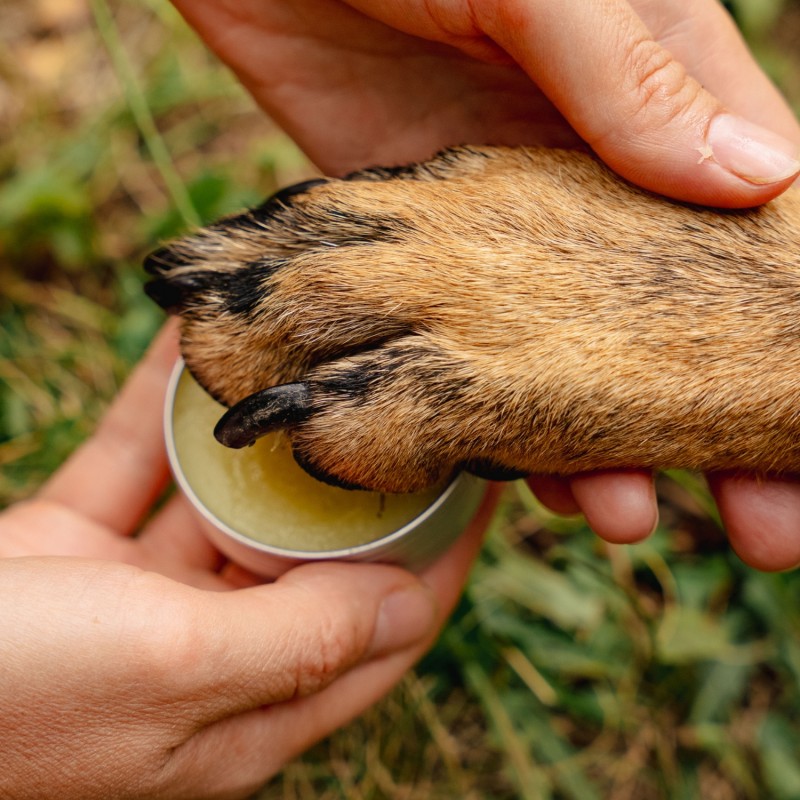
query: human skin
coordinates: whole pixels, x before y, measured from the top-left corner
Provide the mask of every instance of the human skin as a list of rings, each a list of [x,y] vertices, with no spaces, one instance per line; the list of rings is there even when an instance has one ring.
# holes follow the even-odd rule
[[[99,431],[34,498],[0,515],[0,639],[4,655],[0,685],[1,796],[80,798],[243,798],[292,756],[363,710],[388,689],[426,649],[453,604],[477,548],[488,508],[454,549],[418,581],[404,571],[377,565],[301,566],[267,587],[225,561],[202,537],[183,499],[175,497],[138,529],[168,480],[160,433],[160,401],[177,346],[167,336],[154,348]],[[320,168],[335,175],[363,166],[420,160],[441,147],[462,142],[590,146],[620,174],[655,191],[701,203],[742,207],[765,202],[788,186],[787,165],[800,134],[791,113],[754,64],[721,9],[715,3],[666,0],[570,4],[519,2],[338,3],[331,0],[181,0],[182,12]],[[716,475],[710,479],[734,547],[745,560],[766,570],[787,567],[800,561],[800,492],[795,481]],[[634,541],[652,530],[656,514],[651,475],[635,471],[534,481],[541,499],[563,513],[582,509],[595,529],[610,541]],[[722,107],[783,137],[743,128],[747,134],[708,144]],[[755,155],[747,143],[761,137],[769,148]]]
[[[357,0],[347,3],[334,0],[173,0],[178,9],[274,119],[278,121],[323,172],[336,175],[366,166],[415,162],[450,144],[533,144],[590,148],[624,177],[648,189],[681,200],[722,207],[748,207],[766,202],[786,189],[796,176],[800,129],[788,106],[757,66],[725,11],[715,0],[605,0],[560,4],[550,0]],[[745,474],[708,476],[732,545],[745,562],[765,570],[786,569],[800,563],[800,484],[792,478],[764,479]],[[531,485],[543,502],[562,514],[582,511],[595,531],[609,542],[635,542],[649,535],[658,521],[652,474],[638,470],[531,479]]]
[[[490,497],[468,532],[445,557],[418,578],[396,567],[361,564],[321,564],[298,567],[268,586],[226,560],[206,541],[188,504],[177,494],[151,517],[152,505],[166,485],[168,471],[160,429],[165,385],[178,351],[172,325],[142,362],[97,432],[31,500],[13,506],[0,515],[0,676],[1,797],[76,800],[143,798],[237,798],[249,796],[287,761],[370,706],[400,679],[431,643],[457,598],[493,504]]]

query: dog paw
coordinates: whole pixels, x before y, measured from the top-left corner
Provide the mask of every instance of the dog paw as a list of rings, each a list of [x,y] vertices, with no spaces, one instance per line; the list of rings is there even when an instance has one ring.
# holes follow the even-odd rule
[[[288,188],[251,211],[222,220],[152,254],[145,265],[155,279],[146,287],[152,298],[182,318],[182,353],[189,369],[210,395],[230,408],[217,427],[218,439],[232,447],[244,446],[276,426],[287,429],[298,462],[317,477],[341,485],[393,491],[421,489],[462,468],[499,480],[533,472],[564,474],[607,468],[677,466],[699,469],[799,470],[800,433],[796,299],[800,294],[800,198],[791,192],[761,210],[722,213],[670,203],[626,184],[587,155],[546,150],[459,148],[421,165],[392,170],[372,169],[341,180],[316,180]]]
[[[440,220],[426,231],[426,209],[458,201],[459,179],[499,168],[489,155],[476,149],[445,152],[439,159],[416,168],[366,170],[343,180],[316,180],[286,188],[255,209],[214,224],[150,254],[144,266],[154,278],[145,289],[153,300],[182,318],[182,352],[189,371],[212,396],[230,408],[215,433],[226,446],[242,447],[276,427],[288,428],[297,461],[317,477],[337,485],[406,492],[435,483],[468,463],[483,475],[510,476],[510,468],[496,464],[468,434],[466,404],[476,389],[475,367],[444,330],[437,332],[437,316],[452,300],[451,277],[439,268],[441,254]]]
[[[375,251],[401,237],[407,228],[402,218],[389,212],[353,208],[339,182],[312,181],[282,191],[256,209],[223,220],[151,254],[144,267],[156,278],[145,286],[147,294],[164,308],[182,317],[182,353],[197,381],[218,400],[228,406],[264,387],[295,380],[313,365],[390,339],[408,331],[408,321],[376,296],[382,292],[373,270]]]
[[[219,421],[214,434],[222,444],[237,448],[249,445],[263,434],[279,428],[290,428],[294,457],[308,472],[323,481],[347,488],[378,488],[388,492],[414,491],[444,480],[462,467],[488,478],[509,479],[521,475],[510,468],[493,463],[489,457],[470,457],[481,444],[467,420],[486,419],[480,384],[472,372],[472,365],[443,350],[439,343],[422,333],[397,338],[361,353],[322,364],[308,372],[302,381],[261,390],[233,406]]]

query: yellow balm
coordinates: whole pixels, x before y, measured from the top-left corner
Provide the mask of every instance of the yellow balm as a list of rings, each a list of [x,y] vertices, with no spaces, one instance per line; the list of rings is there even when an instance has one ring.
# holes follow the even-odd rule
[[[433,503],[444,487],[438,486],[415,494],[399,495],[344,490],[321,483],[304,472],[293,459],[287,437],[279,433],[264,436],[251,447],[233,451],[214,440],[212,430],[226,409],[208,395],[184,369],[177,386],[172,411],[172,428],[175,452],[186,482],[202,505],[227,526],[245,536],[273,547],[302,552],[334,551],[366,544],[394,532],[413,520]]]

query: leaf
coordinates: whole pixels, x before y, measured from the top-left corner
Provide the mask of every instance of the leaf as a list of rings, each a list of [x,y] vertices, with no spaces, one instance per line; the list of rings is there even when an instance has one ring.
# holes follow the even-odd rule
[[[771,800],[800,800],[800,731],[784,718],[774,713],[770,713],[765,718],[758,735],[758,744],[762,771]]]
[[[586,594],[564,574],[537,560],[518,554],[517,558],[504,560],[502,569],[476,569],[476,588],[483,594],[494,594],[510,599],[524,608],[551,621],[565,630],[575,631],[592,629],[598,625],[604,612],[604,604],[595,596]]]
[[[746,690],[748,681],[753,671],[753,665],[730,664],[719,662],[714,662],[698,672],[697,691],[688,719],[694,724],[725,721],[735,712]]]
[[[659,659],[666,664],[684,664],[711,659],[723,660],[732,658],[737,654],[745,656],[748,651],[744,648],[737,648],[731,640],[730,633],[722,619],[696,608],[680,606],[668,606],[665,611],[656,635],[656,648]]]

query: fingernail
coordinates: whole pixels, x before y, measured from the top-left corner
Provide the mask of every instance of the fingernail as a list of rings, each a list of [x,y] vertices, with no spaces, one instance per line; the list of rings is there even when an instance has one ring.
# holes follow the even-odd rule
[[[716,116],[710,124],[707,136],[706,147],[701,149],[701,160],[710,159],[723,168],[749,183],[760,185],[776,183],[787,179],[800,172],[800,148],[788,140],[760,126],[728,113]]]
[[[436,605],[432,593],[421,584],[417,583],[396,590],[385,598],[380,607],[369,651],[369,656],[384,655],[406,649],[424,639],[432,630],[436,617]]]

